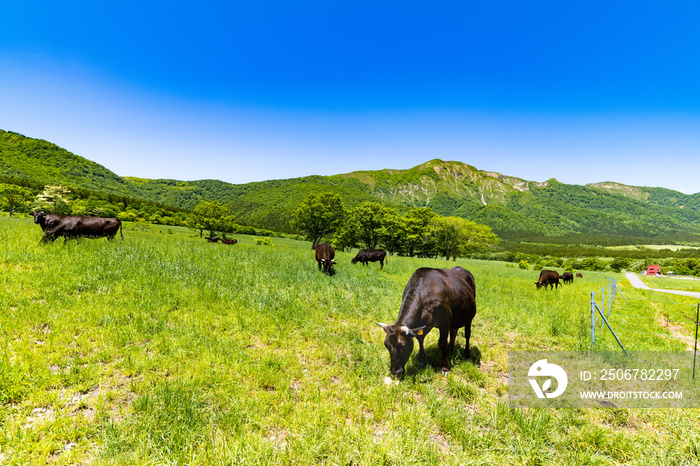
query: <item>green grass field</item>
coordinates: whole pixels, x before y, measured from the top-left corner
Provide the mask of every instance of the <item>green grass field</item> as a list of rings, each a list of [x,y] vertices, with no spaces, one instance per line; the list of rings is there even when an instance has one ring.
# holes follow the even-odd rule
[[[450,262],[392,256],[382,272],[377,264],[351,266],[352,253],[338,253],[335,277],[318,272],[309,243],[273,238],[274,246],[255,245],[251,237],[240,237],[236,246],[207,243],[182,228],[156,227],[143,231],[126,228],[124,241],[86,240],[40,244],[41,230],[28,220],[0,218],[0,425],[0,464],[197,465],[261,464],[697,464],[700,460],[699,410],[520,410],[507,408],[507,354],[509,350],[577,350],[590,348],[590,294],[608,283],[604,275],[590,274],[554,292],[534,289],[538,272],[505,267],[502,263],[474,261]],[[404,285],[417,267],[451,267],[457,264],[471,270],[477,281],[477,311],[470,342],[477,361],[462,360],[456,351],[450,375],[442,377],[436,330],[426,337],[427,366],[418,365],[415,351],[400,383],[385,384],[390,358],[383,345],[384,333],[374,322],[395,322]],[[657,320],[658,310],[640,298],[624,310],[647,316],[640,321],[613,320],[630,349],[684,350],[686,346]],[[596,349],[614,348],[614,339],[602,333]],[[645,295],[623,285],[624,293],[631,298]],[[652,334],[632,339],[640,329]],[[464,338],[460,335],[456,345],[463,350]]]
[[[682,245],[643,245],[633,245],[613,246],[609,246],[604,249],[619,250],[626,250],[645,249],[657,251],[660,250],[664,250],[677,251],[687,249],[700,249],[698,246]]]
[[[651,277],[643,276],[642,278],[650,287],[654,288],[672,290],[690,291],[695,292],[700,292],[700,279],[687,279],[664,277]]]

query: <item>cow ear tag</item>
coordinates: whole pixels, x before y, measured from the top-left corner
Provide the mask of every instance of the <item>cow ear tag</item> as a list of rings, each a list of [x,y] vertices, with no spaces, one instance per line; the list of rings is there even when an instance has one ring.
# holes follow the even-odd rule
[[[418,331],[417,334],[417,335],[421,336],[419,335],[423,335],[423,331],[422,329]]]

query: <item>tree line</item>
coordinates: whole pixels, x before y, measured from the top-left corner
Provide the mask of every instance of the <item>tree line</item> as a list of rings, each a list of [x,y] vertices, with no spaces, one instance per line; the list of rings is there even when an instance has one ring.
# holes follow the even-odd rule
[[[0,182],[0,209],[7,211],[11,218],[17,214],[24,216],[30,215],[32,211],[42,211],[46,213],[113,218],[142,225],[156,224],[187,227],[199,231],[200,237],[205,230],[209,236],[223,236],[234,233],[267,236],[285,236],[294,237],[294,235],[283,235],[269,230],[238,224],[235,219],[231,203],[225,204],[215,201],[202,201],[192,210],[181,209],[141,200],[112,195],[102,195],[86,190],[72,190],[62,185],[45,185],[40,188]]]
[[[69,215],[92,216],[110,218],[117,218],[123,221],[142,222],[178,226],[187,226],[189,213],[183,209],[174,208],[146,201],[133,199],[120,196],[100,194],[84,190],[73,190],[61,185],[45,185],[41,188],[5,183],[0,183],[0,208],[8,212],[11,217],[16,214],[28,215],[33,211],[41,211]]]
[[[407,256],[438,257],[452,258],[463,257],[498,244],[498,238],[489,227],[463,218],[455,217],[440,217],[428,207],[411,208],[405,215],[379,203],[368,201],[360,204],[351,209],[347,209],[338,195],[334,193],[312,193],[293,210],[291,225],[306,236],[313,248],[323,240],[331,242],[337,249],[344,250],[355,248],[375,249],[380,247],[392,254]]]

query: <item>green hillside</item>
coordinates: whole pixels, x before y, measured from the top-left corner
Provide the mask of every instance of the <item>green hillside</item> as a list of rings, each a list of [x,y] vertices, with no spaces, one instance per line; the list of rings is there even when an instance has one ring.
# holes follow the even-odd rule
[[[311,193],[326,192],[335,192],[340,196],[348,209],[364,201],[378,201],[386,203],[372,196],[366,186],[352,180],[336,177],[311,176],[285,180],[274,180],[238,185],[230,184],[216,180],[203,180],[188,182],[169,180],[150,180],[130,178],[127,179],[152,201],[181,208],[192,209],[202,200],[215,200],[232,206],[237,219],[241,224],[252,225],[283,232],[292,232],[289,222],[292,210]]]
[[[16,133],[0,130],[0,177],[3,181],[29,185],[42,186],[46,184],[59,184],[79,190],[86,190],[129,197],[143,197],[134,188],[131,183],[98,164],[82,157],[76,155],[52,143],[38,139],[29,138]]]
[[[336,192],[348,208],[368,200],[378,201],[399,209],[428,206],[441,215],[459,216],[489,225],[500,237],[517,240],[535,237],[595,236],[681,240],[698,240],[700,236],[700,194],[689,195],[663,188],[634,187],[612,182],[603,182],[584,186],[563,184],[554,179],[543,182],[534,182],[515,177],[480,170],[468,164],[436,159],[406,170],[359,171],[331,176],[312,176],[235,185],[216,180],[185,181],[120,177],[100,165],[73,154],[51,143],[0,130],[0,181],[29,185],[62,184],[72,188],[129,197],[183,209],[191,209],[203,200],[214,200],[231,205],[239,223],[291,233],[289,222],[293,210],[309,193]]]

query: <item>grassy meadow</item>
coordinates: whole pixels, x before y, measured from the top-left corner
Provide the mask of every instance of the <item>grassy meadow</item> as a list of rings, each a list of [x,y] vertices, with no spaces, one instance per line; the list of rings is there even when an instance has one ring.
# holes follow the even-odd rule
[[[328,277],[318,271],[309,243],[273,238],[274,246],[256,245],[250,236],[239,236],[237,246],[207,243],[187,230],[167,227],[124,230],[124,241],[86,240],[40,244],[41,230],[28,219],[0,219],[0,464],[197,465],[262,464],[481,464],[657,464],[698,464],[700,460],[700,410],[528,410],[507,408],[507,353],[511,350],[577,350],[590,348],[590,294],[608,284],[606,275],[591,273],[556,291],[535,290],[536,271],[506,267],[503,263],[390,257],[382,272],[377,264],[351,266],[351,253],[337,253],[336,276]],[[476,276],[477,312],[472,329],[472,361],[453,354],[452,372],[442,377],[436,329],[425,339],[428,366],[418,365],[415,350],[402,381],[386,384],[390,357],[383,345],[384,331],[375,322],[395,322],[403,289],[415,268],[464,266]],[[684,350],[686,345],[658,319],[659,309],[623,282],[622,288],[629,301],[621,312],[644,316],[634,319],[612,313],[611,322],[631,350]],[[596,349],[614,348],[614,339],[602,331]],[[460,331],[456,347],[464,349],[464,337]]]
[[[672,290],[678,290],[696,292],[700,292],[700,279],[694,278],[656,277],[645,276],[643,278],[647,285],[653,288]]]
[[[655,251],[664,250],[677,251],[687,249],[700,249],[696,246],[684,245],[657,245],[646,244],[642,245],[633,245],[613,246],[609,246],[605,249],[620,250],[631,250],[646,249]]]

